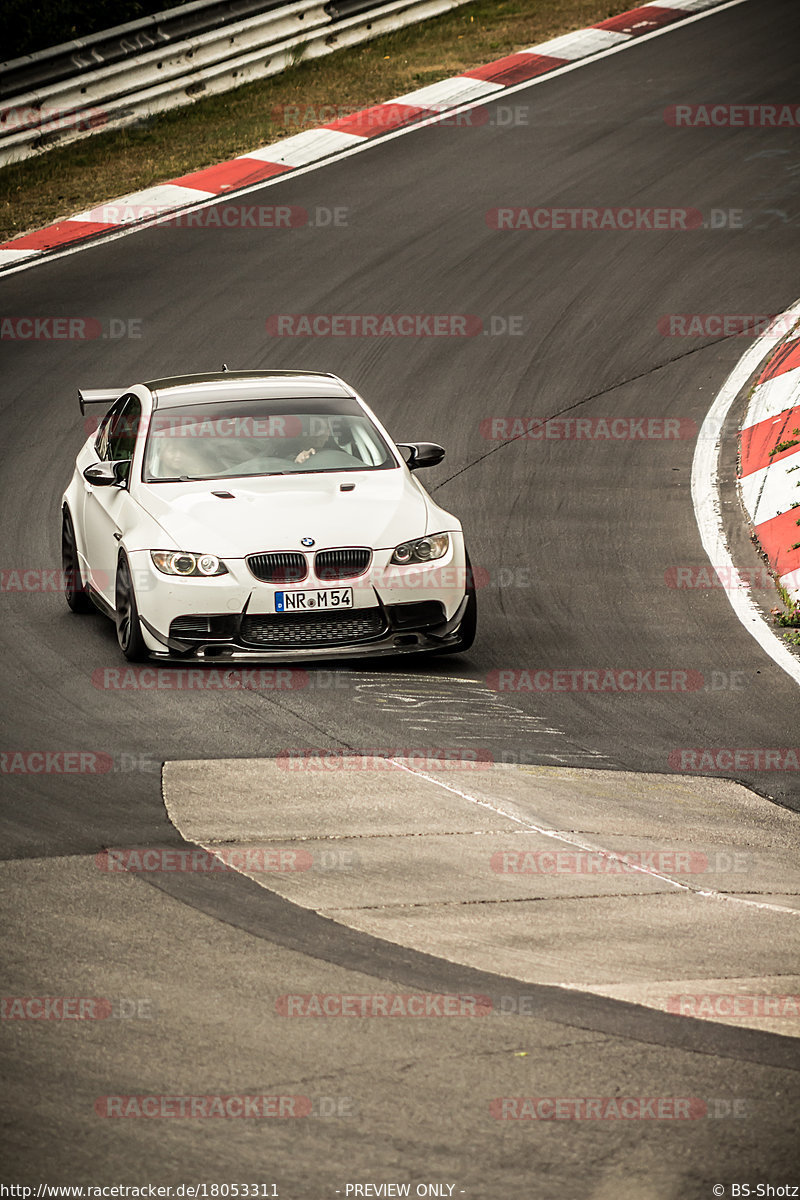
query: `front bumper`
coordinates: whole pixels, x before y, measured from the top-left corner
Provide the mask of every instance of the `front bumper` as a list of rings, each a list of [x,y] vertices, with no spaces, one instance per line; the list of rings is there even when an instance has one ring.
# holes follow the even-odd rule
[[[143,636],[152,657],[161,660],[305,661],[429,652],[456,644],[466,609],[466,572],[463,536],[452,532],[449,553],[435,563],[403,567],[389,567],[390,551],[377,551],[366,575],[333,583],[312,576],[297,584],[266,584],[254,579],[243,560],[226,560],[229,574],[205,579],[167,577],[156,570],[147,552],[130,553]],[[315,613],[275,613],[276,591],[353,587],[353,607],[342,610],[320,610]]]

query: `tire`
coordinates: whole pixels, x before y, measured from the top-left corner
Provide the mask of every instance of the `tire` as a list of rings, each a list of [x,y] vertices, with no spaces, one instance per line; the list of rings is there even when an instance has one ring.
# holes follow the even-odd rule
[[[81,580],[81,578],[74,527],[68,510],[65,506],[62,516],[62,530],[61,545],[62,567],[64,579],[64,593],[67,605],[74,614],[85,614],[96,611]]]
[[[148,659],[148,651],[142,637],[138,611],[128,560],[125,555],[121,554],[118,562],[115,591],[115,602],[117,638],[122,653],[128,661],[138,662]]]
[[[466,583],[467,607],[459,629],[457,641],[444,649],[434,652],[441,654],[449,654],[466,652],[470,649],[474,642],[477,630],[477,602],[474,576],[469,555],[465,551],[466,569]]]

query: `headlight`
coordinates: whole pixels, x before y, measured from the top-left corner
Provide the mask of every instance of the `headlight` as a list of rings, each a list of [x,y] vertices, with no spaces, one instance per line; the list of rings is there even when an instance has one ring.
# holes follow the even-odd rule
[[[449,533],[439,533],[404,543],[396,548],[390,560],[392,564],[398,564],[402,565],[424,563],[439,559],[447,553],[450,544]]]
[[[223,562],[213,555],[184,552],[164,551],[151,551],[151,559],[158,570],[165,574],[187,577],[207,577],[223,575],[227,573],[227,568]]]

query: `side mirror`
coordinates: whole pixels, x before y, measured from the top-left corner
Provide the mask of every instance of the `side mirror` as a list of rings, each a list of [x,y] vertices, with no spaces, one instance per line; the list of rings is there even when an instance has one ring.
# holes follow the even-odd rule
[[[401,451],[408,451],[407,456],[404,452],[403,456],[409,469],[413,471],[420,468],[435,466],[442,462],[445,455],[445,449],[436,443],[424,442],[416,443],[397,443],[398,447]]]
[[[83,475],[87,482],[96,487],[104,487],[111,486],[126,487],[130,468],[130,460],[111,462],[100,462],[90,465],[83,471]]]

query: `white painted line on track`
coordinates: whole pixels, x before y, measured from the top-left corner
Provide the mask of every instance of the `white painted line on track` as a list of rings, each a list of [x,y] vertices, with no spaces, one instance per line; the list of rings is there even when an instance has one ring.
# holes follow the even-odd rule
[[[526,831],[533,832],[549,837],[578,849],[612,858],[620,858],[619,854],[586,841],[573,835],[535,824],[518,816],[499,805],[477,797],[468,792],[449,784],[416,768],[409,766],[400,759],[391,759],[402,769],[464,799],[470,803],[488,809],[497,815],[514,822]],[[645,865],[628,862],[630,868],[666,883],[678,889],[698,896],[768,911],[800,916],[800,910],[748,899],[709,889],[703,889],[684,883]]]
[[[720,390],[699,431],[692,467],[691,492],[695,515],[703,546],[711,563],[717,572],[734,612],[745,628],[775,663],[800,686],[800,662],[773,630],[747,591],[725,585],[725,579],[736,579],[735,567],[727,545],[722,522],[718,489],[718,466],[723,424],[735,400],[761,361],[775,346],[775,335],[769,331],[780,327],[779,323],[800,318],[800,299],[794,305],[778,316],[761,337],[757,339],[743,356]]]

